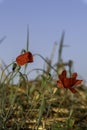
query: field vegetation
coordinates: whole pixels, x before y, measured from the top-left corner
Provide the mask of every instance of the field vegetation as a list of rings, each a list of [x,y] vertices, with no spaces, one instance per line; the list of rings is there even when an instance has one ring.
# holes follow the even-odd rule
[[[87,130],[87,88],[83,79],[78,79],[78,72],[73,73],[73,60],[71,59],[65,63],[62,57],[63,46],[64,47],[65,47],[64,42],[64,31],[62,34],[58,48],[58,59],[57,59],[55,64],[53,66],[52,64],[54,56],[56,45],[57,44],[54,44],[52,52],[50,58],[47,59],[43,56],[39,54],[33,54],[30,52],[28,35],[29,35],[28,29],[27,32],[27,42],[26,49],[22,50],[21,54],[17,55],[17,58],[11,64],[7,65],[2,61],[0,68],[1,72],[0,77],[0,130],[84,130],[82,129]],[[35,68],[28,72],[28,66],[32,66],[32,61],[34,64],[34,56],[37,56],[36,55],[40,56],[43,61],[44,61],[45,67],[43,68]],[[37,75],[33,80],[29,80],[28,75],[34,71],[38,72],[42,72],[41,73],[37,73]],[[17,81],[16,83],[14,82]]]

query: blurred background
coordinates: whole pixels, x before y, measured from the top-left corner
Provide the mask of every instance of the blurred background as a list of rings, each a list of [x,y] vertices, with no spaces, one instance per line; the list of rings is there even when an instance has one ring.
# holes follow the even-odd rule
[[[74,64],[72,69],[78,73],[80,78],[83,78],[86,82],[87,80],[87,60],[86,56],[87,48],[87,26],[86,28],[87,22],[87,0],[0,0],[0,59],[4,61],[7,65],[14,61],[15,59],[20,53],[22,49],[26,48],[27,36],[27,25],[29,25],[29,49],[33,54],[38,53],[42,55],[44,57],[50,57],[55,41],[56,43],[56,47],[53,62],[53,64],[57,62],[59,45],[62,33],[65,32],[64,39],[64,44],[69,46],[63,48],[62,57],[65,62],[72,59]],[[43,68],[44,61],[38,57],[35,57],[35,62],[29,65],[29,69],[36,68]],[[29,77],[32,78],[33,74]],[[0,61],[0,64],[2,64],[2,61]]]

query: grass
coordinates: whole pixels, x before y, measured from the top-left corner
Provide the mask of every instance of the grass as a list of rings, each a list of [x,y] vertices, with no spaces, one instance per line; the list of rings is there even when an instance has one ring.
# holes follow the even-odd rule
[[[56,79],[61,69],[66,68],[67,65],[69,69],[70,70],[67,70],[70,75],[71,75],[72,71],[72,64],[68,64],[70,63],[70,61],[65,64],[62,59],[62,50],[63,46],[64,32],[63,34],[60,41],[60,48],[58,51],[59,54],[61,52],[60,56],[54,66],[52,66],[52,61],[55,50],[55,47],[53,47],[51,58],[47,60],[42,56],[40,54],[36,54],[39,56],[45,61],[46,67],[45,69],[36,68],[30,71],[42,71],[42,74],[37,76],[34,80],[28,80],[27,65],[23,66],[24,68],[24,72],[21,72],[21,70],[19,66],[15,66],[18,64],[12,63],[7,66],[5,64],[5,68],[4,69],[2,65],[1,71],[0,82],[0,130],[82,130],[86,130],[87,128],[87,89],[85,85],[86,84],[82,84],[77,88],[78,92],[78,93],[74,94],[69,91],[70,90],[66,91],[65,89],[60,89],[57,85],[57,80],[59,79]],[[29,52],[28,47],[29,42],[27,38],[27,52],[28,50]],[[15,70],[9,71],[10,66],[12,69],[14,66]],[[15,78],[17,81],[17,83],[15,83]]]

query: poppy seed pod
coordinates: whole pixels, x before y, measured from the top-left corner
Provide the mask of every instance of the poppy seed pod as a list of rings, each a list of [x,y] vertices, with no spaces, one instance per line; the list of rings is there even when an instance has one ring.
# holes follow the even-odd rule
[[[17,64],[20,66],[24,65],[24,64],[33,62],[33,56],[31,52],[26,52],[23,54],[19,55],[16,59]]]

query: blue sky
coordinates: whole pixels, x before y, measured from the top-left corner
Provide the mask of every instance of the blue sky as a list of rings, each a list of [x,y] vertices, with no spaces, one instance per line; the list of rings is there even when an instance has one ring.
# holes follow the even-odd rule
[[[65,31],[65,35],[64,44],[67,44],[71,47],[64,48],[63,55],[64,62],[65,61],[69,61],[67,60],[72,59],[74,62],[74,71],[77,71],[86,81],[87,79],[87,58],[86,60],[87,45],[87,0],[0,0],[0,40],[6,34],[6,38],[0,46],[0,58],[4,60],[6,64],[8,64],[15,60],[16,56],[19,55],[21,50],[26,47],[27,24],[29,24],[30,40],[30,44],[29,48],[32,53],[39,53],[45,57],[50,57],[51,52],[55,41],[57,42],[57,48],[55,54],[55,59],[54,63],[57,59],[57,55],[58,56],[57,52],[62,32]],[[35,63],[29,66],[31,67],[32,66],[36,68],[43,66],[43,61],[39,58],[39,60],[35,59]]]

